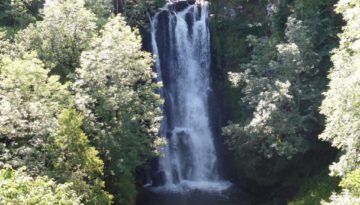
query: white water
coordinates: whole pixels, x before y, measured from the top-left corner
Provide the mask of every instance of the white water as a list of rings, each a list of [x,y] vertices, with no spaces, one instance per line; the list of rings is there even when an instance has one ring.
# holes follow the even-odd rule
[[[165,182],[164,186],[157,188],[162,190],[181,191],[196,189],[211,191],[220,191],[229,187],[230,183],[221,180],[216,167],[217,157],[210,125],[209,114],[208,99],[210,88],[210,34],[208,25],[209,9],[209,4],[205,1],[197,1],[196,5],[190,5],[180,12],[176,12],[169,4],[162,9],[153,19],[152,24],[152,38],[153,52],[157,58],[156,65],[159,81],[165,80],[164,87],[161,92],[166,101],[164,109],[166,114],[162,126],[162,133],[168,137],[168,145],[162,149],[163,156],[159,162],[159,171],[164,173],[165,177]],[[167,12],[167,21],[168,25],[162,25],[161,29],[168,29],[166,37],[159,34],[159,23],[165,22],[159,20],[160,12]]]

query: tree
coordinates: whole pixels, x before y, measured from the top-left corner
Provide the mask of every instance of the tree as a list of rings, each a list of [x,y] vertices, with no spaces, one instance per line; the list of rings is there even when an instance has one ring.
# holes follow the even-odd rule
[[[142,29],[146,29],[149,30],[150,28],[150,20],[152,15],[156,9],[165,5],[166,1],[164,0],[115,0],[115,9],[117,13],[122,13],[126,18],[126,20],[130,26],[134,27],[138,27]]]
[[[317,55],[313,50],[309,33],[307,29],[302,22],[291,16],[288,18],[287,29],[285,34],[287,42],[277,44],[275,54],[276,58],[273,58],[268,49],[266,43],[260,41],[253,36],[249,36],[249,41],[255,46],[250,63],[242,65],[245,71],[240,73],[230,73],[230,79],[235,86],[241,86],[243,91],[243,96],[242,100],[249,111],[252,112],[248,121],[240,125],[234,124],[224,128],[224,133],[230,137],[229,141],[230,145],[236,148],[247,146],[251,146],[258,150],[260,154],[267,158],[271,158],[275,155],[285,157],[289,159],[298,153],[306,152],[307,148],[306,138],[300,135],[309,131],[305,124],[307,119],[316,119],[316,109],[309,107],[304,112],[301,104],[305,101],[310,101],[313,103],[319,102],[320,90],[315,92],[312,80],[317,73],[317,68],[318,60]]]
[[[0,63],[0,77],[1,81],[0,88],[0,120],[1,160],[12,165],[16,168],[27,165],[29,173],[36,176],[47,175],[62,183],[73,183],[73,190],[81,197],[81,201],[87,204],[110,204],[111,196],[103,190],[104,186],[103,178],[103,163],[94,147],[91,147],[88,139],[81,129],[83,118],[80,114],[70,108],[74,105],[73,99],[68,89],[70,84],[60,84],[58,76],[49,76],[49,72],[35,55],[23,53],[12,50],[11,56],[3,52]],[[15,46],[7,44],[7,47]]]
[[[111,197],[107,192],[103,191],[104,183],[101,179],[103,176],[103,161],[99,158],[97,150],[91,146],[87,137],[81,128],[83,121],[83,116],[72,109],[62,111],[58,118],[59,130],[53,134],[51,148],[52,169],[50,169],[49,175],[61,182],[72,183],[73,187],[77,194],[82,197],[82,202],[89,205],[102,205],[111,204]]]
[[[106,23],[108,18],[113,14],[114,10],[114,4],[113,0],[85,0],[85,6],[86,8],[91,10],[97,17],[97,23],[99,27],[101,27]]]
[[[0,121],[1,161],[12,165],[18,167],[26,165],[33,174],[37,174],[42,173],[46,169],[49,141],[49,136],[57,126],[57,115],[67,106],[72,103],[68,89],[68,84],[61,85],[58,76],[49,76],[49,70],[45,69],[41,61],[37,59],[35,55],[27,53],[18,58],[8,55],[0,55]]]
[[[39,11],[42,7],[45,1],[46,0],[25,0],[27,1],[21,0],[3,0],[0,4],[0,17],[1,25],[17,27],[23,28],[29,24],[35,22],[39,17]]]
[[[77,71],[77,78],[75,85],[77,107],[85,113],[85,127],[88,134],[100,152],[105,164],[105,171],[107,186],[115,196],[115,200],[125,204],[133,204],[135,199],[134,174],[135,168],[143,163],[147,158],[152,156],[159,138],[157,136],[161,113],[160,108],[160,96],[154,93],[158,87],[153,81],[154,76],[151,66],[153,60],[149,53],[141,51],[141,40],[136,31],[132,31],[130,27],[126,25],[122,17],[118,16],[113,18],[106,24],[99,37],[93,39],[89,50],[83,52],[81,59],[81,66]]]
[[[343,201],[341,204],[358,204],[360,200],[359,198],[360,192],[358,188],[359,178],[359,171],[360,165],[358,160],[360,153],[360,96],[359,92],[360,88],[360,32],[358,28],[360,21],[360,16],[355,14],[360,12],[360,2],[355,0],[348,1],[344,0],[340,0],[335,11],[342,14],[347,24],[343,29],[343,33],[339,36],[341,40],[339,48],[334,50],[332,58],[334,65],[329,75],[330,80],[329,89],[325,94],[326,97],[321,106],[321,111],[326,117],[326,127],[324,131],[320,136],[321,139],[331,142],[333,146],[341,150],[342,154],[338,162],[333,164],[330,168],[333,175],[342,177],[343,180],[341,184],[344,188],[342,193],[338,195],[333,195],[331,204],[339,204]]]
[[[79,59],[82,51],[88,48],[90,40],[92,37],[96,29],[96,15],[89,10],[85,8],[85,2],[82,0],[53,0],[45,4],[43,15],[43,20],[31,25],[17,35],[16,39],[18,46],[22,46],[29,50],[35,50],[38,54],[39,58],[44,62],[46,68],[51,69],[51,73],[54,74],[60,75],[62,82],[72,77],[68,75],[73,74],[75,68],[79,66]]]
[[[17,32],[21,29],[25,28],[27,26],[31,23],[33,23],[37,20],[41,19],[40,10],[43,6],[45,0],[2,0],[0,3],[0,37],[5,36],[11,40]]]
[[[32,205],[44,205],[48,204],[61,205],[81,205],[80,198],[72,189],[72,183],[58,184],[52,180],[47,177],[38,177],[34,178],[26,174],[24,167],[16,171],[15,171],[9,166],[5,166],[5,168],[0,171],[0,204],[15,205],[23,204]]]

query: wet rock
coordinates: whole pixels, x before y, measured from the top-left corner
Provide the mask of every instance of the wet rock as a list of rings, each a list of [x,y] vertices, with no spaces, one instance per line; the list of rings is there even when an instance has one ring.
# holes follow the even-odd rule
[[[176,169],[173,169],[172,172],[173,179],[175,184],[181,183],[180,182],[180,178],[178,173]]]
[[[187,1],[189,5],[190,3],[192,5],[196,3],[196,0],[189,0]]]
[[[166,175],[164,171],[159,171],[155,173],[152,178],[153,184],[151,185],[156,186],[163,186],[166,182]]]
[[[179,12],[185,9],[190,5],[192,5],[196,3],[196,0],[187,0],[175,2],[174,3],[170,5],[170,9],[175,11],[178,12]]]
[[[188,3],[187,1],[178,1],[180,2],[176,2],[170,5],[170,9],[174,11],[178,12],[182,11],[187,8],[189,4]]]

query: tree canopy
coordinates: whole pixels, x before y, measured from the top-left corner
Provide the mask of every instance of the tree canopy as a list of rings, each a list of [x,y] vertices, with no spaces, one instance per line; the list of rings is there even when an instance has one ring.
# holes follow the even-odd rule
[[[137,191],[143,187],[144,168],[148,166],[154,168],[166,139],[158,135],[163,113],[163,100],[159,94],[161,83],[157,82],[154,70],[154,57],[144,49],[150,46],[151,16],[168,1],[162,0],[1,0],[0,5],[0,204],[108,205],[113,204],[136,205]],[[213,57],[211,93],[219,99],[209,99],[210,112],[212,128],[218,132],[214,139],[223,154],[234,183],[245,184],[242,188],[251,195],[263,197],[266,203],[300,205],[311,203],[329,205],[360,205],[360,0],[282,0],[276,1],[212,0],[210,22]]]
[[[326,126],[325,130],[320,136],[321,139],[331,142],[332,145],[342,150],[342,154],[338,162],[334,163],[331,167],[332,175],[339,176],[343,179],[339,186],[344,188],[342,193],[338,195],[334,194],[331,198],[332,202],[324,204],[342,204],[347,205],[360,203],[359,193],[360,194],[359,186],[360,180],[359,158],[360,150],[360,96],[359,92],[360,88],[360,32],[358,28],[360,21],[360,2],[356,1],[351,1],[339,0],[336,11],[342,14],[346,23],[340,38],[340,46],[333,53],[332,60],[335,66],[331,69],[329,77],[330,79],[329,89],[325,94],[326,97],[321,106],[321,111],[326,117]]]
[[[111,19],[105,26],[97,38],[92,39],[89,50],[85,51],[81,57],[81,67],[76,70],[77,78],[75,85],[77,107],[86,114],[86,128],[102,154],[107,165],[106,174],[112,182],[111,190],[120,190],[120,197],[131,201],[136,189],[131,185],[136,167],[142,164],[145,156],[151,156],[157,146],[157,136],[161,113],[160,108],[161,103],[160,96],[153,92],[159,87],[153,81],[154,75],[151,67],[152,59],[149,53],[141,51],[141,42],[138,34],[128,27],[122,17],[118,16]]]
[[[152,68],[153,59],[149,53],[142,51],[141,39],[138,32],[130,28],[122,16],[111,16],[113,11],[111,1],[99,0],[54,0],[43,2],[29,1],[25,9],[33,3],[44,9],[36,12],[36,16],[18,25],[20,30],[13,36],[0,36],[0,118],[1,166],[8,163],[16,171],[3,171],[7,173],[15,173],[16,180],[27,174],[36,178],[27,177],[28,183],[34,182],[36,186],[48,187],[58,202],[43,201],[36,199],[32,202],[20,202],[30,204],[110,204],[114,202],[124,204],[133,204],[136,196],[135,177],[135,169],[148,159],[155,156],[161,142],[157,134],[161,117],[160,105],[162,101],[156,91],[159,86],[155,83]],[[26,4],[23,1],[9,1],[4,8],[7,12],[19,5],[15,2]],[[19,192],[17,196],[26,197],[36,193]],[[5,18],[18,20],[15,13],[9,13]],[[58,198],[56,186],[60,187],[58,192],[64,195],[63,199]],[[0,190],[6,192],[4,185]]]

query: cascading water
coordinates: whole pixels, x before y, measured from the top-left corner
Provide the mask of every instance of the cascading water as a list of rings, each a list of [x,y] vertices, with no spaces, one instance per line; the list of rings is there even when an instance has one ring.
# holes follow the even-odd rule
[[[152,38],[153,52],[157,58],[156,65],[159,81],[163,82],[164,86],[161,93],[165,101],[164,110],[165,116],[162,125],[162,134],[167,137],[168,142],[162,151],[164,156],[159,161],[159,173],[163,174],[163,188],[170,190],[198,189],[205,190],[222,190],[228,187],[229,183],[221,181],[217,169],[217,157],[210,125],[208,99],[210,88],[210,64],[211,60],[209,22],[209,4],[202,0],[189,4],[186,0],[175,4],[169,3],[155,15],[152,21]]]

